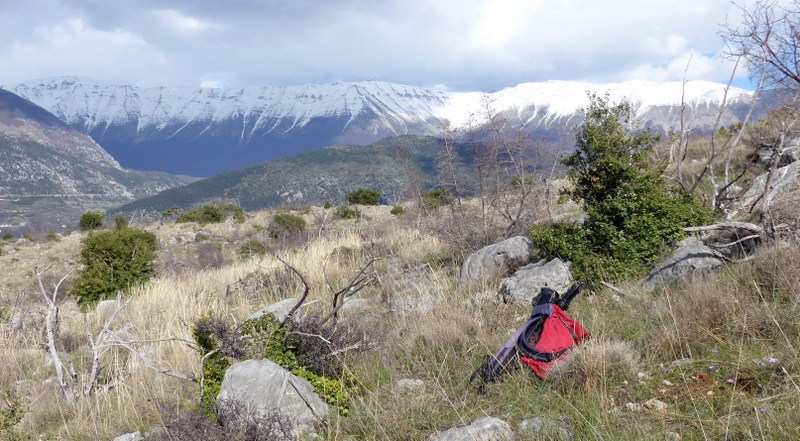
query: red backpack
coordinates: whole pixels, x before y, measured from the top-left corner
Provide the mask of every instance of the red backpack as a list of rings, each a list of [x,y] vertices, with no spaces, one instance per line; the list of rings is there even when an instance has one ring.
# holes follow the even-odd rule
[[[482,379],[479,391],[486,382],[494,381],[505,371],[516,356],[521,362],[529,367],[540,379],[544,379],[550,369],[567,355],[571,348],[590,336],[589,332],[576,320],[566,313],[570,303],[580,291],[581,287],[577,282],[569,288],[561,299],[557,292],[549,288],[542,288],[535,300],[534,307],[529,320],[519,327],[493,356],[485,356],[482,365],[470,377],[470,384],[477,379]]]

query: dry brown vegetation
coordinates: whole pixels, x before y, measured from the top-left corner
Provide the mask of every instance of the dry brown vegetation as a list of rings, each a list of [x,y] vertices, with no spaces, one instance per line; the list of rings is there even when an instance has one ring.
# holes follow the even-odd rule
[[[340,321],[360,324],[377,344],[376,348],[347,356],[344,367],[358,379],[362,390],[353,396],[350,416],[332,416],[320,434],[326,439],[423,439],[438,430],[467,423],[482,415],[498,416],[516,424],[527,417],[544,416],[566,423],[579,439],[663,439],[665,431],[679,432],[685,439],[790,439],[799,437],[795,422],[800,416],[800,325],[796,319],[800,310],[800,247],[791,239],[765,247],[747,262],[651,293],[640,293],[633,283],[619,285],[623,294],[602,290],[578,299],[571,310],[593,334],[593,343],[576,352],[548,383],[539,381],[521,369],[477,396],[466,381],[485,353],[493,352],[528,314],[527,308],[500,303],[493,283],[461,289],[455,284],[462,256],[452,244],[430,233],[458,219],[446,208],[430,213],[408,205],[403,216],[390,215],[390,207],[363,207],[361,220],[338,220],[321,207],[295,210],[309,223],[304,235],[269,240],[263,234],[272,212],[250,213],[245,224],[155,224],[144,226],[159,236],[159,276],[126,294],[130,301],[112,328],[138,342],[138,356],[120,347],[105,354],[98,393],[68,403],[60,392],[47,359],[43,329],[45,305],[34,283],[32,267],[54,264],[48,274],[55,279],[75,265],[81,233],[42,243],[11,242],[2,252],[0,358],[6,362],[0,373],[0,391],[19,395],[19,420],[1,434],[11,439],[111,439],[123,433],[165,427],[179,440],[193,430],[217,430],[197,421],[198,384],[156,373],[147,363],[197,378],[201,354],[189,346],[192,324],[207,311],[240,322],[260,307],[299,294],[299,281],[276,257],[284,259],[304,275],[310,287],[308,313],[327,309],[330,296],[326,283],[341,288],[369,259],[380,258],[370,269],[378,281],[358,293],[367,306],[343,311]],[[77,372],[84,372],[88,361],[87,337],[103,327],[110,309],[80,311],[73,297],[65,296],[60,306],[60,346]],[[254,237],[267,243],[267,254],[241,259],[238,246]],[[626,411],[625,402],[643,403],[653,397],[667,403],[667,411]],[[395,383],[404,378],[423,380],[422,389],[401,391]],[[202,253],[209,244],[219,250],[210,265]]]

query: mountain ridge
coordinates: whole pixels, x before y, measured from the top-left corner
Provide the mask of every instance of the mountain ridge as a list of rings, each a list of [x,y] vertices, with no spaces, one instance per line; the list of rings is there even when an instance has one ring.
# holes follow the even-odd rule
[[[321,147],[340,144],[368,145],[388,136],[411,135],[442,136],[445,127],[467,128],[484,120],[487,113],[499,114],[529,131],[534,138],[558,138],[577,121],[579,109],[589,103],[587,93],[608,94],[613,101],[627,99],[632,102],[636,116],[643,122],[661,131],[676,127],[680,119],[681,97],[685,95],[685,118],[688,125],[709,129],[715,120],[726,85],[701,81],[663,83],[643,81],[603,84],[557,81],[526,83],[493,92],[452,92],[378,81],[351,82],[289,86],[264,86],[230,89],[153,87],[143,88],[126,85],[110,85],[78,77],[57,77],[20,83],[12,91],[49,110],[72,127],[90,135],[124,166],[144,170],[158,170],[187,175],[205,176]],[[753,92],[731,86],[727,98],[729,105],[722,123],[737,122],[753,97]]]

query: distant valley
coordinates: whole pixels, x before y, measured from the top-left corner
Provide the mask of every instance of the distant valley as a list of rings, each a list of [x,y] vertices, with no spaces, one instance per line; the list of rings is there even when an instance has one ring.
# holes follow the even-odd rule
[[[72,228],[83,211],[93,208],[106,208],[123,204],[190,181],[162,173],[132,171],[124,169],[115,159],[89,137],[73,129],[45,110],[9,92],[0,89],[0,231],[14,233],[55,228]]]

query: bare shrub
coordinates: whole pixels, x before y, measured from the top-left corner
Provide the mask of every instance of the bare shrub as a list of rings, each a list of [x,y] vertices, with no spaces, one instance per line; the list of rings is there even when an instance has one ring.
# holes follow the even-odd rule
[[[333,378],[341,377],[344,370],[344,357],[352,353],[363,352],[374,346],[378,340],[378,336],[368,334],[365,329],[350,321],[341,320],[333,323],[320,324],[320,316],[315,314],[310,314],[293,321],[290,327],[292,330],[288,334],[298,360],[302,365],[307,366],[313,373]]]
[[[225,421],[223,428],[227,440],[238,441],[261,441],[272,440],[279,441],[300,439],[299,434],[290,418],[276,409],[265,414],[254,414],[246,410],[242,404],[234,401],[224,401],[217,404],[217,411],[221,421]]]
[[[197,245],[197,257],[199,268],[220,268],[227,264],[228,260],[224,253],[221,245],[208,242],[204,242]]]
[[[234,402],[226,402],[220,404],[219,412],[229,415],[224,426],[213,421],[205,414],[198,410],[191,410],[179,417],[165,423],[162,431],[152,439],[156,441],[194,441],[198,440],[215,441],[262,441],[273,440],[277,441],[298,439],[289,418],[277,411],[272,412],[265,415],[252,415],[244,410],[241,405]]]
[[[640,356],[630,344],[622,341],[600,340],[595,340],[579,346],[572,350],[563,362],[555,364],[546,379],[568,391],[581,391],[587,393],[597,390],[604,390],[606,386],[616,385],[635,380],[640,367]]]

